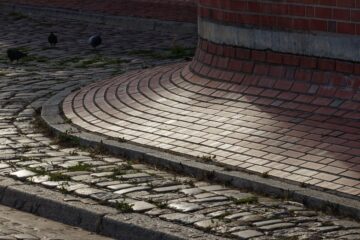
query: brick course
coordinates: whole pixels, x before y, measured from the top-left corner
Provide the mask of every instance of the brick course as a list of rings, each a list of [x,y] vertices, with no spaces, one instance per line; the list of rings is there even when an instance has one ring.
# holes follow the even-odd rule
[[[354,111],[360,111],[360,106],[359,97],[360,91],[360,87],[359,63],[315,57],[274,52],[270,50],[257,50],[225,45],[216,44],[204,39],[200,38],[197,51],[194,60],[190,66],[191,71],[195,74],[215,80],[240,83],[244,86],[253,86],[288,92],[300,98],[296,102],[302,102],[301,97],[308,96],[326,97],[322,103],[314,102],[311,104],[322,105],[337,108],[343,108],[349,110],[349,107],[355,107]],[[321,109],[322,113],[333,114],[331,110],[327,109]],[[333,103],[333,99],[339,99],[339,105]],[[289,99],[285,94],[282,99],[289,100],[294,100],[293,98]],[[214,71],[222,73],[217,76],[213,75]],[[231,79],[227,76],[233,76]]]
[[[360,35],[360,0],[354,0],[287,0],[281,1],[259,0],[255,1],[247,0],[241,0],[237,1],[229,0],[199,0],[199,16],[211,20],[234,25],[248,25],[263,28],[292,30],[309,31],[316,31],[338,33],[356,35]]]

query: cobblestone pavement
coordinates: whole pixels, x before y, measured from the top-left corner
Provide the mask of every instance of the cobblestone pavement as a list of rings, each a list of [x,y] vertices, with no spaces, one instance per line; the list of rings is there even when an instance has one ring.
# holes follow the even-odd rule
[[[8,207],[0,206],[0,239],[5,240],[38,240],[42,239],[47,240],[83,240],[87,239],[102,240],[111,239],[90,233],[78,228],[73,227],[56,222],[45,219],[26,213],[21,212]]]
[[[0,20],[4,26],[1,30],[0,43],[2,49],[17,46],[23,47],[31,55],[27,60],[16,64],[11,64],[3,58],[0,63],[1,86],[0,95],[0,150],[0,175],[8,176],[62,192],[90,198],[115,207],[121,212],[135,211],[157,218],[200,229],[217,235],[243,239],[360,239],[360,225],[356,222],[309,210],[301,204],[280,199],[274,199],[220,185],[213,184],[205,180],[198,180],[168,172],[141,163],[106,155],[101,147],[94,149],[83,149],[74,147],[79,142],[65,134],[52,140],[41,127],[41,123],[34,116],[36,110],[52,94],[66,87],[86,84],[98,79],[105,79],[124,70],[168,62],[156,52],[139,50],[151,48],[163,49],[171,46],[174,36],[150,32],[143,33],[124,31],[111,27],[100,27],[106,43],[97,51],[90,50],[84,39],[93,32],[99,31],[99,26],[76,22],[29,19],[19,14],[6,15],[0,14]],[[54,49],[47,48],[45,41],[50,29],[59,34],[61,43]],[[193,46],[195,41],[192,37],[178,38],[178,44]],[[168,57],[173,53],[161,51]],[[127,49],[132,49],[131,54],[126,54]],[[192,239],[203,239],[200,235]]]

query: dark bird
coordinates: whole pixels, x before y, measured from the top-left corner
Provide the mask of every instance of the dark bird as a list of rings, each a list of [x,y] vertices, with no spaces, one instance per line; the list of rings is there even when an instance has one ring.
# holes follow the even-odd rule
[[[55,35],[52,31],[48,37],[48,41],[51,47],[55,47],[58,42],[58,39],[56,35]]]
[[[102,42],[102,39],[100,34],[98,34],[91,36],[88,40],[89,44],[94,48],[98,47]]]
[[[16,49],[8,49],[7,51],[7,55],[9,59],[11,62],[20,60],[22,58],[27,56],[28,55]]]

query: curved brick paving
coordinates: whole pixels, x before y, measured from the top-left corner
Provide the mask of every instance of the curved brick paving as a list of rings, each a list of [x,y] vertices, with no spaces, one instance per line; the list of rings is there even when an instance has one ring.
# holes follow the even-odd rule
[[[359,239],[360,226],[357,222],[310,210],[298,203],[256,195],[245,191],[167,172],[155,167],[73,147],[62,147],[34,126],[34,113],[50,96],[67,87],[88,84],[99,79],[106,79],[122,70],[139,68],[153,64],[163,64],[169,61],[128,55],[129,49],[159,49],[169,46],[174,36],[148,32],[125,31],[107,26],[101,26],[104,36],[110,36],[96,54],[81,40],[97,29],[98,25],[87,26],[87,23],[61,20],[23,18],[15,22],[14,17],[0,12],[0,19],[4,24],[4,28],[0,30],[0,43],[3,48],[24,46],[33,58],[18,64],[11,64],[5,59],[0,60],[0,134],[0,181],[5,181],[10,177],[24,181],[20,184],[34,184],[67,194],[68,201],[74,201],[73,196],[83,196],[85,204],[94,204],[98,202],[117,207],[120,215],[123,210],[114,203],[124,201],[133,211],[176,224],[174,232],[181,226],[187,226],[186,239],[222,239],[226,237],[238,239],[276,240],[285,239]],[[203,95],[191,92],[192,86],[189,73],[183,72],[188,78],[179,78],[180,73],[186,63],[171,65],[164,65],[154,69],[129,72],[125,75],[89,86],[84,88],[83,97],[77,92],[72,95],[82,99],[87,96],[91,105],[85,105],[94,116],[107,117],[103,112],[96,110],[100,107],[110,113],[107,118],[108,123],[99,121],[89,115],[82,123],[84,127],[90,129],[86,121],[92,122],[94,130],[112,133],[104,127],[117,131],[127,132],[132,134],[144,129],[125,127],[125,123],[136,123],[150,119],[147,132],[160,127],[165,129],[157,134],[171,133],[172,129],[166,129],[166,125],[177,128],[175,119],[188,126],[197,126],[188,123],[199,118],[205,119],[201,123],[205,123],[207,108],[213,106],[212,115],[214,119],[226,103],[233,104],[232,95],[228,93],[227,100],[218,98],[209,99],[204,89]],[[48,32],[56,27],[62,40],[57,49],[49,49],[43,46]],[[118,120],[121,109],[127,110],[122,114],[136,116],[123,120]],[[194,112],[191,117],[173,113],[175,108],[184,113]],[[194,129],[180,134],[201,133],[203,129]],[[192,46],[193,38],[183,38],[183,43]],[[110,104],[114,99],[120,107],[116,111]],[[141,136],[151,140],[153,135],[140,132]],[[223,131],[203,135],[215,136],[229,132]],[[212,100],[213,105],[204,105],[204,100]],[[17,226],[26,233],[26,224]],[[252,119],[244,119],[244,123],[256,122]],[[114,61],[119,58],[128,60],[124,62]],[[76,111],[85,117],[86,112]],[[109,96],[107,100],[99,96]],[[198,79],[199,86],[204,84]],[[172,144],[169,138],[166,144]],[[80,109],[81,101],[76,106]],[[194,107],[188,108],[190,102]],[[162,122],[167,119],[167,125]],[[65,239],[71,239],[69,234]],[[196,93],[200,89],[193,89]]]
[[[281,100],[281,105],[276,103],[280,100],[258,96],[268,90],[258,87],[241,85],[237,83],[216,81],[193,74],[186,64],[175,64],[127,74],[110,80],[95,83],[69,95],[63,103],[64,113],[75,124],[91,131],[114,137],[123,137],[134,142],[196,156],[216,155],[215,161],[250,171],[269,175],[330,190],[356,197],[360,196],[359,139],[359,122],[355,119],[301,111],[292,106],[295,102]],[[319,108],[323,98],[319,97]]]

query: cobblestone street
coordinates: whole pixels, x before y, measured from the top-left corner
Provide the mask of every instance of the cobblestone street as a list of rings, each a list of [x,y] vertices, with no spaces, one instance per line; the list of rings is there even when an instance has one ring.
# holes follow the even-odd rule
[[[178,62],[181,68],[184,61],[183,57],[195,47],[196,36],[183,36],[154,32],[125,31],[112,26],[105,26],[70,20],[34,19],[21,14],[13,14],[0,13],[0,45],[1,49],[0,66],[0,177],[9,177],[57,191],[70,196],[81,196],[115,208],[120,212],[135,212],[194,229],[213,235],[215,239],[233,238],[238,239],[277,240],[360,239],[360,224],[354,221],[308,209],[301,204],[283,199],[276,199],[212,183],[207,179],[198,179],[173,173],[135,161],[108,155],[100,148],[92,149],[80,148],[79,141],[64,134],[54,139],[49,136],[38,116],[42,104],[52,95],[63,89],[73,86],[82,87],[97,80],[108,79],[127,71]],[[69,227],[20,213],[5,207],[0,207],[0,239],[107,239]],[[26,59],[11,63],[5,58],[6,48],[19,47],[29,55]],[[105,43],[98,49],[92,50],[85,40],[95,32],[101,32]],[[59,35],[59,42],[55,49],[47,46],[47,35],[52,31]],[[192,234],[190,239],[208,239],[200,234]],[[174,51],[174,46],[181,46],[181,53]],[[126,131],[115,126],[113,131]]]

